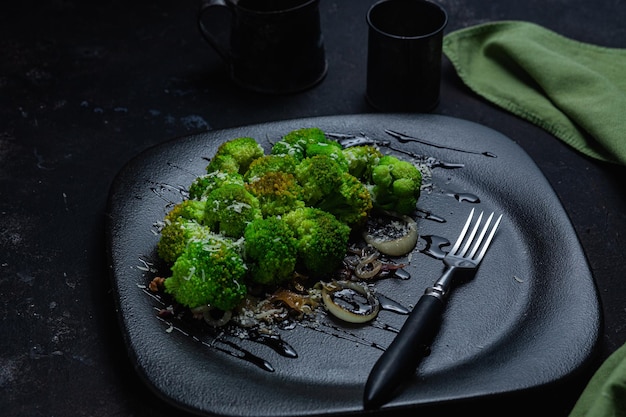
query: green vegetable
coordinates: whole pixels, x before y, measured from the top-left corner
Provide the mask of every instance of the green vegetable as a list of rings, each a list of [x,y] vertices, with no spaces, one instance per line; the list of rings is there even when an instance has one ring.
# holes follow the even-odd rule
[[[242,175],[238,173],[223,171],[214,171],[198,177],[194,180],[189,188],[189,199],[201,200],[205,199],[211,191],[223,185],[230,184],[235,184],[244,185],[244,180]]]
[[[165,290],[181,304],[191,308],[209,306],[222,310],[232,310],[246,298],[248,286],[273,286],[292,279],[297,273],[326,278],[342,266],[351,233],[363,225],[374,207],[408,215],[415,210],[421,187],[421,173],[414,165],[393,156],[384,156],[376,147],[367,145],[344,149],[316,127],[291,131],[274,145],[268,155],[253,138],[245,137],[233,139],[220,145],[207,167],[206,174],[196,178],[189,187],[189,198],[178,204],[165,216],[157,249],[158,256],[171,265],[171,277],[164,280]]]
[[[246,189],[254,196],[258,199],[261,211],[263,216],[269,216],[280,215],[305,205],[302,199],[303,193],[302,188],[292,174],[284,172],[268,172],[260,177],[255,177],[255,181],[246,184]]]
[[[326,139],[325,140],[307,144],[305,151],[305,156],[309,158],[318,155],[323,155],[328,157],[335,161],[340,166],[342,170],[348,170],[348,161],[343,153],[343,148],[339,143]]]
[[[271,150],[271,155],[282,156],[289,156],[299,162],[308,157],[312,157],[318,155],[325,155],[334,160],[345,170],[348,166],[348,162],[343,153],[343,149],[341,145],[335,141],[328,139],[323,131],[318,128],[306,128],[293,131],[284,136],[282,140],[276,143]]]
[[[247,269],[237,245],[221,236],[214,235],[204,240],[190,242],[172,266],[172,276],[164,281],[165,291],[173,296],[181,304],[191,308],[207,305],[225,311],[233,309],[245,298],[247,291],[245,280]]]
[[[272,146],[271,155],[288,155],[296,159],[296,161],[300,161],[306,157],[307,146],[313,144],[324,142],[328,142],[324,132],[318,128],[303,128],[291,132],[284,136],[282,140]]]
[[[204,217],[204,210],[205,206],[203,202],[194,200],[185,200],[175,205],[169,213],[165,216],[163,229],[161,231],[161,237],[157,245],[157,252],[160,257],[167,262],[174,262],[180,255],[191,240],[199,240],[203,239],[210,234],[210,229],[206,227],[202,224]]]
[[[295,174],[296,178],[303,188],[303,197],[307,206],[314,206],[325,197],[338,189],[342,182],[341,177],[345,171],[331,158],[325,155],[317,155],[312,157],[303,159],[296,169]]]
[[[248,170],[244,175],[244,179],[246,182],[250,182],[269,172],[277,172],[294,173],[296,165],[300,162],[290,155],[265,155],[259,158],[258,158],[251,163]]]
[[[410,214],[414,212],[421,190],[421,182],[422,178],[421,173],[417,167],[407,161],[401,160],[394,156],[386,155],[381,157],[377,165],[372,168],[372,185],[370,190],[372,194],[374,207],[380,208],[400,214]]]
[[[211,234],[211,230],[207,227],[200,224],[195,221],[181,218],[171,222],[166,222],[164,227],[161,231],[161,236],[157,245],[157,252],[160,258],[168,262],[173,263],[182,253],[190,241],[197,240],[203,240]]]
[[[293,231],[283,219],[276,217],[254,220],[246,227],[244,235],[245,249],[245,259],[248,264],[249,272],[253,281],[262,284],[277,284],[283,281],[293,278],[297,259],[297,243]]]
[[[337,189],[333,192],[324,196],[317,204],[316,207],[332,214],[342,222],[352,227],[363,225],[366,222],[373,205],[372,197],[368,188],[354,176],[348,173],[344,173],[339,177],[340,183]]]
[[[350,227],[336,219],[333,215],[317,208],[305,207],[288,213],[283,217],[285,221],[292,229],[297,240],[299,260],[311,276],[322,276],[336,270],[341,264],[345,256],[349,237],[351,231]]]
[[[226,184],[211,191],[207,197],[204,215],[204,223],[211,228],[211,230],[229,237],[238,238],[242,236],[247,225],[251,221],[262,216],[258,199],[251,194],[246,190],[245,186],[236,184]]]
[[[307,206],[319,208],[334,215],[341,221],[352,227],[363,223],[367,218],[372,207],[372,198],[366,185],[347,172],[331,157],[327,155],[317,155],[304,159],[296,168],[296,177],[302,186],[304,200]]]
[[[250,163],[264,154],[264,150],[255,139],[248,137],[241,137],[225,142],[219,146],[214,157],[207,166],[207,173],[215,171],[220,171],[243,174],[248,170]]]
[[[174,221],[180,218],[202,222],[204,217],[205,203],[201,201],[193,200],[184,200],[175,205],[165,217],[166,222],[170,221]]]
[[[344,149],[343,153],[348,165],[348,172],[362,181],[366,183],[371,182],[371,176],[373,167],[378,165],[381,157],[383,156],[379,149],[370,145],[363,145],[359,146],[355,146]]]

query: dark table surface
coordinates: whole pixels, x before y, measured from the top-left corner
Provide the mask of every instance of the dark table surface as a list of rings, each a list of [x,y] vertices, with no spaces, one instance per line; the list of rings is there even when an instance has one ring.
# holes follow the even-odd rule
[[[68,0],[24,1],[4,5],[0,15],[0,411],[4,416],[159,416],[184,415],[146,387],[132,367],[118,326],[105,247],[106,202],[110,186],[117,172],[133,157],[153,145],[192,133],[263,122],[313,116],[373,113],[364,100],[366,45],[365,13],[373,0],[321,0],[322,24],[330,67],[326,79],[314,89],[290,96],[266,97],[240,90],[228,81],[225,66],[200,37],[195,24],[198,2],[153,0],[88,2]],[[525,149],[547,177],[571,219],[586,254],[598,288],[604,317],[598,348],[591,369],[568,388],[549,393],[533,392],[523,400],[541,411],[550,409],[552,416],[567,415],[591,372],[626,340],[626,281],[623,275],[626,258],[621,240],[626,232],[626,201],[622,181],[625,169],[585,158],[546,132],[486,102],[469,91],[457,77],[449,62],[444,58],[441,103],[434,113],[470,120],[500,131]],[[520,2],[488,0],[440,0],[449,13],[448,31],[488,21],[515,19],[535,22],[575,40],[612,47],[626,48],[626,3],[619,1],[549,0]],[[472,405],[480,410],[504,406],[490,399]]]

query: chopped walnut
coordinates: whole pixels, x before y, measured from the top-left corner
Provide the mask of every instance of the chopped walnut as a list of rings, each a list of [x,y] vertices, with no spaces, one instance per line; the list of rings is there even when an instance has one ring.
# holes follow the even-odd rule
[[[149,283],[148,287],[150,291],[154,292],[158,292],[163,288],[164,282],[166,278],[160,277],[156,277]]]

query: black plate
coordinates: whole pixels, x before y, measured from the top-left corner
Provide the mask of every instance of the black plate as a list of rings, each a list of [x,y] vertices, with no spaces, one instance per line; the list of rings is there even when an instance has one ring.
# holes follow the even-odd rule
[[[278,122],[205,133],[179,139],[151,148],[130,162],[117,176],[110,193],[108,234],[112,274],[125,341],[138,372],[157,393],[176,405],[193,412],[237,416],[333,415],[361,411],[364,383],[376,359],[393,338],[393,332],[383,329],[385,323],[399,329],[405,316],[382,310],[376,325],[346,327],[336,323],[316,329],[300,327],[282,332],[282,337],[300,354],[297,358],[285,358],[263,344],[246,341],[236,342],[253,356],[270,362],[276,371],[266,371],[248,360],[231,356],[218,348],[227,347],[201,332],[188,334],[156,317],[160,302],[144,289],[156,274],[167,275],[154,254],[158,237],[154,224],[162,219],[173,203],[181,200],[191,181],[203,172],[217,145],[234,137],[251,136],[268,146],[290,131],[305,127],[319,127],[329,133],[364,135],[377,140],[390,140],[393,147],[447,162],[464,164],[462,168],[433,168],[432,190],[424,192],[418,204],[421,215],[418,221],[420,233],[454,239],[471,208],[504,213],[504,219],[495,240],[474,279],[452,291],[440,333],[412,381],[386,408],[397,409],[523,391],[560,382],[587,364],[598,339],[600,316],[598,297],[586,259],[568,217],[545,177],[522,149],[502,134],[472,122],[436,115],[375,115],[322,117]],[[422,239],[412,257],[410,280],[388,279],[377,284],[377,291],[410,307],[443,270],[441,261],[422,252],[426,241]],[[386,128],[428,141],[438,146],[415,142],[400,144],[386,133]],[[428,211],[446,222],[425,219]]]

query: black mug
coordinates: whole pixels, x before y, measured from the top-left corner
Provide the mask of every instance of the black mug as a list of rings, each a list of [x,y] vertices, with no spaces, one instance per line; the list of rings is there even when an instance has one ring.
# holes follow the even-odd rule
[[[198,24],[202,36],[229,66],[231,80],[241,86],[260,93],[281,94],[298,92],[314,86],[323,79],[327,71],[327,64],[320,22],[319,0],[203,0],[198,17]],[[217,28],[208,24],[209,19],[219,19],[223,17],[219,12],[229,10],[230,18],[227,30],[229,34],[220,33]]]
[[[383,0],[373,5],[367,13],[368,33],[368,48],[366,98],[371,105],[380,111],[399,112],[429,112],[439,103],[443,33],[447,22],[447,14],[443,8],[436,4],[425,0]]]

